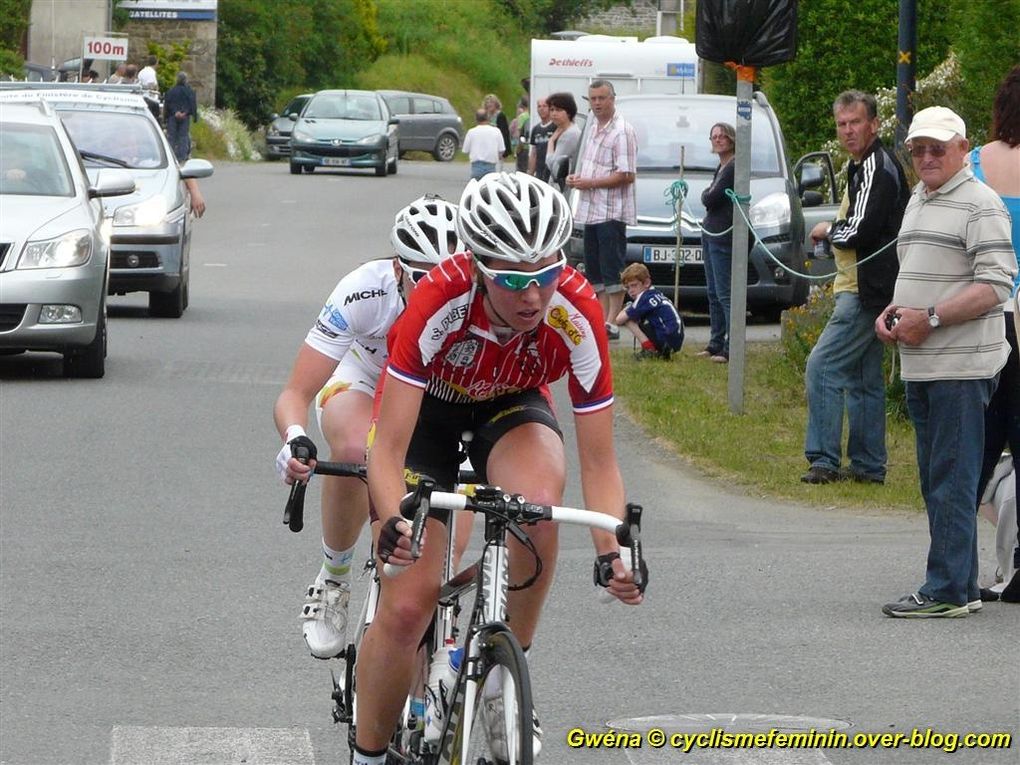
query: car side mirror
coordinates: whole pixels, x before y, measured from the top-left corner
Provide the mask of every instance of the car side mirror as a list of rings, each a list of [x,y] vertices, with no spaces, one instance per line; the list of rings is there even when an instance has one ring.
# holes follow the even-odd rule
[[[807,163],[802,166],[799,187],[802,192],[807,189],[817,188],[823,184],[824,180],[824,174],[822,169],[819,165],[812,163]]]
[[[809,190],[803,192],[802,199],[802,207],[813,207],[822,205],[824,202],[824,197],[820,192]]]
[[[391,117],[388,121],[388,125],[397,125],[401,124],[399,119],[395,117]]]
[[[298,114],[296,113],[292,113],[288,115],[289,119],[293,122],[296,122],[298,118]]]
[[[270,116],[270,120],[275,120],[279,118],[279,114],[274,112]]]
[[[214,172],[214,168],[212,164],[206,160],[196,158],[187,160],[180,168],[180,176],[182,179],[199,178],[203,178],[211,176]]]
[[[102,170],[95,183],[88,187],[87,194],[89,199],[121,196],[134,193],[136,189],[135,181],[129,173],[121,170]]]

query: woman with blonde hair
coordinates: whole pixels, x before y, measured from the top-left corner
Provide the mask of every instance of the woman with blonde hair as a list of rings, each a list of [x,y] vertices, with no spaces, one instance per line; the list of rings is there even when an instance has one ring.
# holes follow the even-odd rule
[[[482,106],[489,117],[489,124],[498,128],[503,136],[504,142],[505,150],[502,156],[506,158],[511,156],[512,150],[511,138],[509,128],[509,122],[502,110],[501,102],[496,95],[490,93],[484,97]]]

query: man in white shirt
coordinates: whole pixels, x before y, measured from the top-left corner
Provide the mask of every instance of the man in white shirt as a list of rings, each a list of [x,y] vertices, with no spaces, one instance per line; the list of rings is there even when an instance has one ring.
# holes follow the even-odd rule
[[[155,67],[159,61],[155,55],[151,55],[147,58],[146,65],[139,71],[137,76],[138,82],[144,90],[158,92],[159,89]]]
[[[499,160],[506,150],[505,142],[501,131],[490,124],[488,114],[483,110],[477,110],[476,115],[476,126],[470,129],[465,136],[462,151],[468,155],[471,163],[471,179],[479,179],[489,173],[496,171]]]

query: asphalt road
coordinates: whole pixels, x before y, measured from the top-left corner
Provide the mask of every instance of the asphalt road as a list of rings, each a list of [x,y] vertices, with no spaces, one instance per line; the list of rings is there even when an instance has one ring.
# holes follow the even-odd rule
[[[338,277],[364,259],[389,254],[388,231],[395,209],[426,190],[457,199],[467,166],[403,162],[396,178],[330,172],[290,177],[284,164],[221,165],[203,187],[210,208],[194,234],[191,306],[181,320],[149,319],[141,295],[112,299],[108,372],[101,381],[64,381],[58,358],[41,355],[0,359],[0,763],[18,764],[290,763],[300,765],[346,762],[346,746],[330,720],[329,669],[304,651],[298,618],[303,590],[318,566],[318,519],[310,511],[305,532],[292,535],[280,522],[285,494],[271,466],[278,447],[270,411],[301,340]],[[653,749],[642,732],[639,748],[571,748],[567,732],[661,728],[666,732],[844,729],[850,733],[909,733],[916,728],[948,733],[1017,731],[1020,714],[1019,608],[995,603],[965,620],[905,622],[882,617],[880,606],[919,585],[927,543],[926,521],[918,515],[868,515],[818,507],[778,505],[702,479],[647,438],[618,411],[619,450],[629,498],[646,506],[645,543],[652,574],[647,602],[636,610],[598,604],[590,584],[592,551],[586,531],[564,530],[558,577],[530,663],[546,740],[542,763],[629,765],[666,762],[757,765],[1017,763],[1019,743],[1006,750],[862,749]],[[993,564],[991,528],[982,523],[982,563]],[[755,449],[767,460],[767,445],[735,443],[734,449]],[[576,479],[567,501],[580,502]]]

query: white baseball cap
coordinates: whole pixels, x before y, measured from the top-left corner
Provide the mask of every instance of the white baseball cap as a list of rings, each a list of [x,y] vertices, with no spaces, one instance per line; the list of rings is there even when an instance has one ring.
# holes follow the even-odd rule
[[[964,120],[949,108],[936,106],[923,109],[915,115],[909,127],[906,142],[921,137],[930,138],[940,142],[947,142],[958,136],[966,139],[966,126]]]

